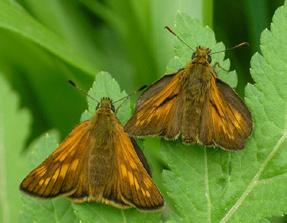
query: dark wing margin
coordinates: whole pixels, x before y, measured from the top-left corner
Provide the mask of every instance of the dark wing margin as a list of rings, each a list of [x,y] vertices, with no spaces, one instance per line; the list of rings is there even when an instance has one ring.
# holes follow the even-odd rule
[[[172,73],[174,74],[167,74],[165,75],[160,79],[153,83],[146,89],[144,91],[140,97],[138,98],[136,107],[139,108],[143,102],[144,104],[144,102],[149,99],[160,92],[165,86],[169,83],[176,73]]]
[[[151,178],[152,176],[152,175],[150,167],[144,154],[140,147],[138,145],[136,141],[133,137],[130,137],[130,139],[138,156],[144,167],[150,176]]]
[[[158,81],[151,85],[140,97],[137,102],[136,110],[125,126],[125,131],[129,133],[132,136],[159,135],[164,137],[168,139],[175,139],[179,134],[181,126],[182,109],[181,86],[181,80],[182,74],[180,70],[179,73],[168,75],[165,76]]]
[[[249,122],[248,123],[249,128],[246,130],[249,130],[245,133],[249,135],[251,132],[252,121],[252,117],[250,112],[243,101],[242,100],[234,91],[231,87],[219,79],[216,79],[216,84],[221,93],[221,95],[227,103],[228,103],[243,115],[244,119]]]

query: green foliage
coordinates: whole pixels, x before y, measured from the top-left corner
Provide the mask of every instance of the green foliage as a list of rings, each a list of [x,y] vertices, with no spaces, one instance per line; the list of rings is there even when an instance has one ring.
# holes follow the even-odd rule
[[[0,75],[0,221],[4,223],[16,222],[20,205],[20,194],[18,187],[23,169],[23,159],[21,159],[20,154],[24,146],[26,137],[27,137],[29,129],[30,119],[29,115],[27,111],[19,108],[19,101],[17,96],[10,90],[6,81]]]
[[[109,73],[105,72],[99,72],[96,76],[95,83],[94,81],[92,88],[89,90],[88,94],[93,96],[93,98],[87,97],[88,103],[88,111],[90,114],[94,114],[96,110],[96,107],[98,103],[102,97],[109,97],[115,102],[114,104],[115,108],[119,107],[117,114],[118,118],[120,119],[122,123],[125,123],[131,115],[131,111],[129,103],[129,98],[126,98],[127,94],[126,95],[125,91],[121,91],[120,87],[117,82],[113,79]]]
[[[287,81],[286,77],[287,69],[286,63],[287,57],[287,27],[286,22],[287,6],[285,5],[277,10],[274,16],[271,31],[266,30],[262,33],[261,40],[262,55],[258,53],[253,56],[251,63],[251,70],[252,76],[255,81],[255,85],[248,85],[246,89],[246,102],[253,115],[254,123],[253,133],[246,145],[244,150],[239,152],[227,152],[219,149],[205,148],[197,145],[185,146],[180,143],[162,142],[162,154],[170,169],[163,172],[163,176],[168,194],[172,201],[172,205],[183,222],[258,222],[266,217],[287,214],[286,202],[287,164],[286,154],[287,148],[286,140],[287,136]],[[201,33],[200,37],[205,41],[204,35]],[[184,22],[189,18],[182,17]],[[190,29],[196,26],[192,25]],[[191,22],[185,24],[192,24]]]
[[[45,27],[36,21],[24,11],[20,7],[16,7],[6,2],[0,1],[0,7],[3,11],[0,15],[0,27],[16,33],[43,47],[52,53],[71,64],[78,68],[79,68],[88,73],[91,73],[95,71],[95,67],[87,63],[88,59],[80,57],[78,52],[64,41],[64,39],[60,38]]]

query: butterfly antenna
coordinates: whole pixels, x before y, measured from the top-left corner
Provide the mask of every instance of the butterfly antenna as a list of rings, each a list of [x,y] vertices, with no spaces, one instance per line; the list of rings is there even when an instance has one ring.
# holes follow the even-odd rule
[[[117,107],[116,112],[117,114],[117,112],[122,105],[123,105],[125,101],[133,95],[147,88],[148,85],[144,85],[138,89],[130,94],[119,99],[113,102],[116,103],[122,101],[122,103]]]
[[[219,53],[233,50],[234,49],[244,46],[249,46],[249,43],[247,42],[243,42],[241,43],[236,45],[230,48],[224,50],[211,53],[210,55]]]
[[[74,87],[76,89],[82,94],[86,96],[87,96],[93,100],[97,102],[100,102],[97,100],[86,92],[86,91],[80,88],[76,85],[76,83],[71,80],[68,80],[68,83]]]
[[[170,27],[166,26],[165,27],[166,31],[167,30],[172,34],[185,45],[193,51],[194,51],[194,49],[188,45],[185,41],[176,34]]]

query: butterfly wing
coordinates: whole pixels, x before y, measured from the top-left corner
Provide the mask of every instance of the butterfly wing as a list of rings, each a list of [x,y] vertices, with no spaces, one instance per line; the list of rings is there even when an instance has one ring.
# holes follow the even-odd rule
[[[233,89],[226,84],[222,81],[214,77],[211,80],[211,86],[209,94],[209,98],[206,102],[203,110],[202,117],[199,139],[204,145],[217,145],[225,149],[230,150],[237,150],[243,148],[245,139],[251,134],[252,126],[252,120],[251,115],[248,109],[240,98],[233,90]]]
[[[155,135],[160,135],[170,139],[173,139],[177,137],[179,133],[181,125],[181,112],[182,100],[180,96],[181,90],[181,83],[182,71],[180,71],[175,74],[167,75],[162,78],[158,81],[151,85],[140,97],[137,102],[136,110],[134,114],[127,123],[125,127],[125,131],[134,136]]]
[[[153,210],[161,208],[164,204],[164,200],[156,186],[153,182],[148,172],[147,165],[146,161],[142,162],[143,158],[139,157],[135,149],[135,145],[137,146],[135,141],[132,142],[129,136],[124,132],[123,128],[119,122],[116,126],[115,134],[114,136],[116,140],[115,146],[116,156],[116,167],[117,173],[114,175],[113,184],[108,185],[103,194],[103,198],[109,201],[114,201],[115,199],[119,199],[123,202],[135,207],[141,210]]]
[[[62,195],[70,197],[74,202],[95,201],[105,203],[120,208],[136,207],[145,210],[156,209],[163,206],[163,198],[155,185],[152,181],[148,165],[144,156],[133,139],[132,139],[124,132],[123,128],[116,118],[112,116],[111,120],[115,120],[115,126],[113,131],[105,137],[100,139],[95,136],[90,129],[90,121],[85,122],[76,127],[64,141],[45,161],[32,171],[22,182],[20,186],[21,190],[32,195],[44,198],[50,198]],[[107,152],[112,150],[112,154]]]
[[[73,129],[73,130],[70,134],[58,148],[41,164],[29,173],[22,182],[20,186],[20,189],[25,192],[32,195],[45,198],[51,198],[60,195],[69,195],[78,188],[85,184],[85,169],[83,166],[86,162],[87,157],[85,150],[87,149],[85,146],[89,140],[89,133],[87,130],[87,126],[89,125],[89,121],[85,121]],[[82,186],[82,194],[87,194],[87,188]]]

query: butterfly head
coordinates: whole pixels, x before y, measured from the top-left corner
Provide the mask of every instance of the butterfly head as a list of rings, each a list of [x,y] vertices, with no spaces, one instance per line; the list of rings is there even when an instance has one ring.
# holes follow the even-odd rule
[[[212,60],[211,55],[211,50],[209,48],[205,48],[200,46],[198,46],[195,51],[192,55],[192,63],[209,64],[210,64]]]
[[[111,99],[108,97],[105,97],[101,98],[101,99],[96,108],[96,110],[100,109],[103,110],[107,110],[115,112],[115,108],[113,104]]]

